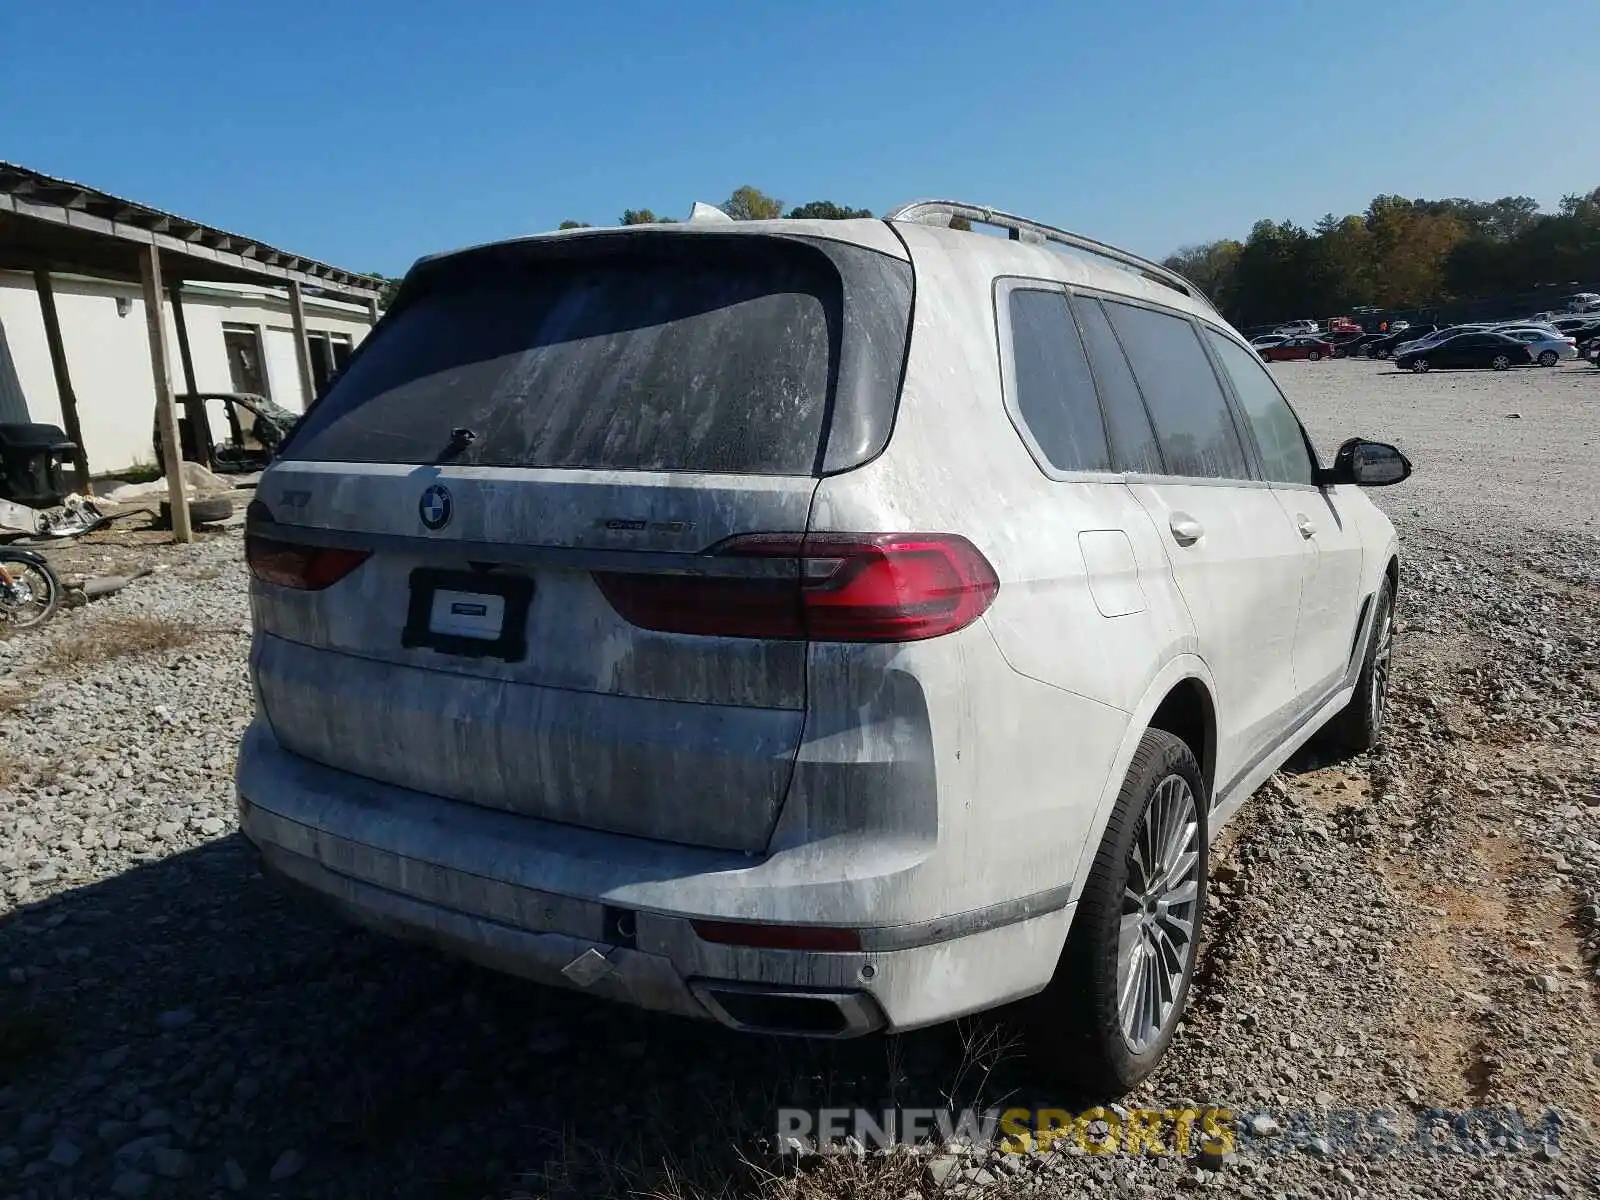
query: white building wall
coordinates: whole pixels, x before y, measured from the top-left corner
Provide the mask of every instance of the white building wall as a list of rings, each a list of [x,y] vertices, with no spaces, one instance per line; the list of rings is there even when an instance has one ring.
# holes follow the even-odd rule
[[[88,459],[93,472],[113,471],[154,459],[151,442],[155,395],[142,296],[138,286],[54,274],[52,281]],[[223,335],[223,324],[258,327],[263,334],[263,356],[272,400],[296,412],[303,407],[287,296],[265,289],[189,283],[182,292],[197,391],[233,390]],[[0,419],[22,419],[15,411],[18,392],[32,421],[64,425],[38,298],[31,274],[0,271],[0,322],[8,354],[0,352]],[[370,328],[364,308],[315,296],[305,298],[307,331],[344,334],[357,344]],[[170,302],[165,304],[169,362],[175,392],[187,390]],[[126,315],[118,315],[118,297],[126,301]]]
[[[292,410],[302,409],[298,361],[292,328],[274,328],[269,326],[263,329],[263,358],[269,386],[273,400]]]

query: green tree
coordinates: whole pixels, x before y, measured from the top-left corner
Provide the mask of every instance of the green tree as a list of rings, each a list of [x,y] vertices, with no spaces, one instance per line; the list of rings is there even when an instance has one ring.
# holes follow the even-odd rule
[[[587,223],[568,219],[570,220],[563,220],[558,227],[559,230],[565,230],[590,227]],[[624,223],[627,223],[625,219]]]
[[[652,210],[647,208],[638,210],[626,209],[621,216],[619,224],[626,226],[642,224],[657,223],[658,219],[656,215]]]
[[[736,220],[757,220],[774,219],[782,216],[782,202],[749,185],[745,185],[736,189],[721,208],[730,217]]]
[[[375,272],[371,277],[376,278],[382,281],[378,297],[378,305],[381,310],[387,310],[397,293],[402,282],[402,278],[394,277],[389,277]]]
[[[1197,285],[1213,304],[1225,311],[1232,305],[1234,284],[1243,245],[1234,239],[1223,239],[1218,241],[1180,248],[1163,263]]]
[[[1166,262],[1200,286],[1232,321],[1244,325],[1307,316],[1330,316],[1363,304],[1389,308],[1426,307],[1461,298],[1481,298],[1600,281],[1600,189],[1565,196],[1557,213],[1541,213],[1533,198],[1513,195],[1483,202],[1464,198],[1413,199],[1391,194],[1376,196],[1362,214],[1325,215],[1310,232],[1287,222],[1257,221],[1244,244],[1225,240],[1180,248]]]
[[[789,219],[823,219],[832,220],[862,218],[871,218],[874,214],[868,209],[842,206],[828,200],[817,200],[793,208],[786,214]]]

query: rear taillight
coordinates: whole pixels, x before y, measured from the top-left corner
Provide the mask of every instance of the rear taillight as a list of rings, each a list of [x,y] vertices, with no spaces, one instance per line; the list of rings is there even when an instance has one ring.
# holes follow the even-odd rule
[[[794,568],[780,577],[718,574],[595,573],[597,584],[619,614],[634,625],[659,631],[750,638],[856,642],[895,642],[928,639],[958,630],[974,622],[992,603],[999,589],[998,579],[984,556],[964,537],[945,534],[816,534],[808,535],[746,535],[718,544],[710,553],[713,558],[791,559]]]
[[[287,542],[249,534],[246,538],[246,559],[252,574],[263,582],[301,590],[323,590],[348,575],[370,556],[370,552],[336,548],[317,547]]]

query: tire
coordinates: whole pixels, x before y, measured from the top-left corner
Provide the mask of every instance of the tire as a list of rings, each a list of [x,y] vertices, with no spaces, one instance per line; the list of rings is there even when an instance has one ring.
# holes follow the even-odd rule
[[[219,497],[190,501],[188,507],[191,525],[214,524],[228,519],[233,513],[233,505],[231,500]],[[163,500],[159,504],[158,526],[162,528],[172,528],[172,511],[170,502]]]
[[[1308,353],[1307,359],[1311,362],[1317,362],[1321,360],[1322,356],[1320,351],[1313,350]]]
[[[1426,357],[1420,357],[1412,361],[1410,368],[1414,373],[1427,373],[1432,367]]]
[[[1133,757],[1076,910],[1069,936],[1050,985],[1027,1003],[1023,1019],[1031,1060],[1087,1099],[1107,1099],[1125,1094],[1150,1074],[1163,1057],[1183,1013],[1192,979],[1205,906],[1208,871],[1208,795],[1200,768],[1188,746],[1171,733],[1147,729]],[[1158,858],[1183,869],[1181,887],[1165,892],[1172,909],[1124,908],[1126,891],[1144,892],[1136,851],[1148,854],[1146,816],[1156,819],[1163,810],[1187,816]],[[1118,1000],[1126,984],[1137,985],[1141,977],[1151,979],[1150,991],[1129,990],[1130,1000],[1157,1000],[1158,1008],[1145,1010],[1134,1003],[1126,1021]],[[1128,946],[1120,945],[1124,920],[1131,922]],[[1140,970],[1159,965],[1156,976],[1139,976]],[[1178,946],[1185,917],[1188,925],[1187,940]],[[1171,957],[1153,958],[1157,945]]]
[[[1491,363],[1492,370],[1501,371],[1505,371],[1510,369],[1511,365],[1511,361],[1507,355],[1496,355]]]
[[[17,631],[39,627],[50,619],[61,605],[62,589],[54,570],[46,562],[17,552],[0,551],[0,566],[10,578],[10,583],[0,583],[0,628]]]
[[[1539,354],[1537,361],[1539,366],[1546,367],[1554,367],[1559,360],[1558,354],[1552,350],[1545,350]]]
[[[1350,755],[1365,753],[1379,744],[1386,709],[1392,660],[1394,600],[1393,585],[1386,576],[1374,602],[1372,630],[1354,695],[1348,706],[1328,723],[1328,747],[1336,753]]]

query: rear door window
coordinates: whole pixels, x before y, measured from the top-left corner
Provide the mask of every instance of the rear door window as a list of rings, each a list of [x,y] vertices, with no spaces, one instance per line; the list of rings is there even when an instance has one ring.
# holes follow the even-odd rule
[[[1111,456],[1088,362],[1064,294],[1055,290],[1013,288],[1007,299],[1016,411],[1048,464],[1061,471],[1107,471],[1111,467]]]
[[[1220,384],[1193,325],[1188,320],[1159,311],[1107,300],[1104,305],[1126,354],[1152,420],[1168,475],[1239,479],[1250,478],[1245,451]]]
[[[396,304],[338,380],[304,417],[285,457],[307,460],[517,467],[807,475],[819,473],[834,393],[847,391],[851,410],[870,404],[893,415],[909,309],[909,265],[851,247],[826,252],[777,238],[636,235],[625,243],[493,247],[418,267]],[[846,286],[832,257],[850,253],[882,260],[883,285],[862,289],[854,310],[846,307]],[[896,310],[880,321],[860,309],[875,304]],[[471,440],[451,439],[456,429],[471,430]]]
[[[1208,329],[1206,334],[1232,384],[1236,396],[1254,435],[1260,454],[1265,478],[1275,483],[1312,484],[1312,465],[1300,423],[1270,375],[1255,356],[1224,335]]]
[[[1119,342],[1099,301],[1079,294],[1072,302],[1090,359],[1106,422],[1116,471],[1138,474],[1160,475],[1164,469],[1156,438],[1137,386]]]

